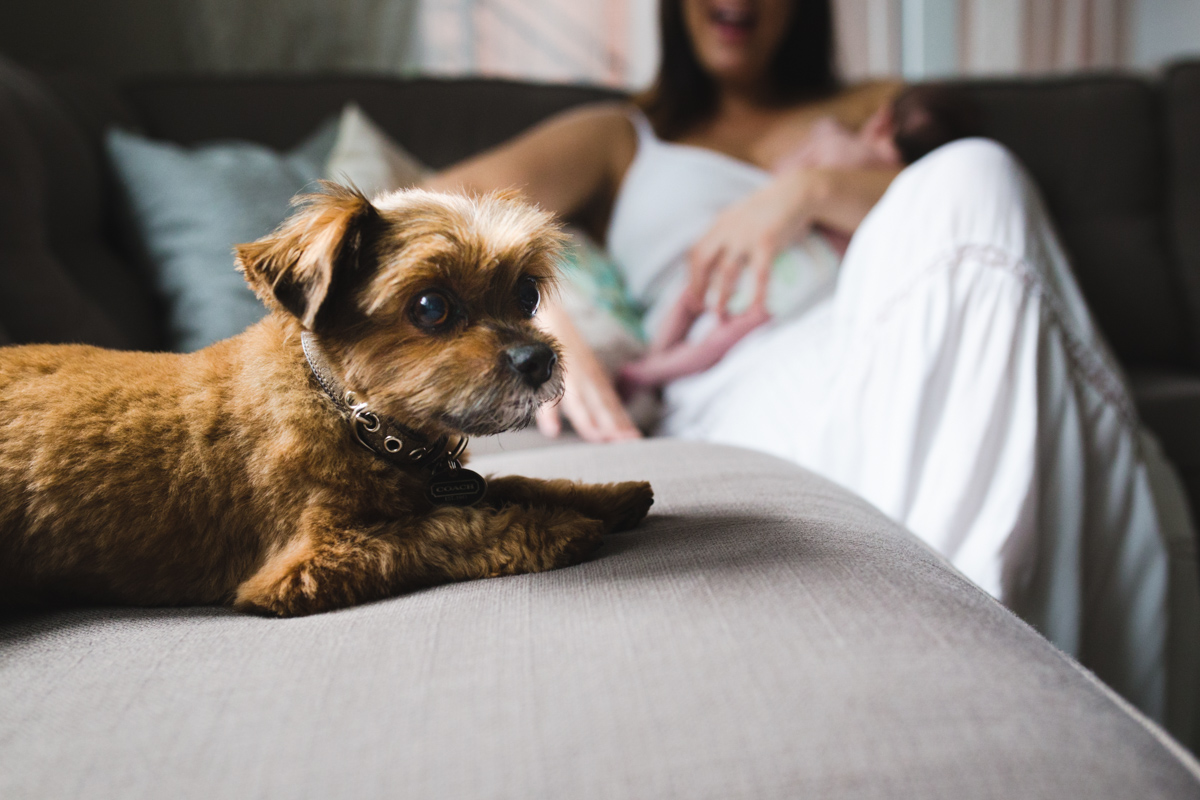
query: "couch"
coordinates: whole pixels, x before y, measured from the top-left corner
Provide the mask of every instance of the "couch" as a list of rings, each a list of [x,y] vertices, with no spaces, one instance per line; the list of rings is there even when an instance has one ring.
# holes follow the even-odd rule
[[[605,798],[616,797],[1200,797],[1200,766],[1181,745],[870,505],[799,467],[744,450],[668,440],[526,449],[511,440],[474,461],[480,471],[603,480],[650,479],[659,500],[643,527],[611,538],[586,564],[549,573],[445,586],[334,613],[285,621],[240,616],[224,609],[83,609],[31,614],[0,611],[0,798],[319,797]],[[439,167],[505,138],[557,109],[614,95],[598,89],[479,80],[167,77],[113,85],[92,75],[36,76],[0,61],[0,342],[82,341],[115,347],[166,347],[161,307],[125,233],[99,143],[104,127],[117,122],[183,144],[235,136],[287,148],[351,98],[425,162]],[[1160,437],[1200,505],[1200,301],[1200,64],[1178,66],[1156,83],[1118,75],[1034,82],[971,82],[989,133],[1015,149],[1041,183],[1098,320],[1132,378],[1141,412]]]
[[[612,91],[592,87],[532,85],[492,80],[393,79],[374,77],[162,77],[114,85],[94,76],[71,74],[37,79],[12,67],[0,67],[0,254],[11,267],[0,273],[0,336],[11,342],[81,341],[119,347],[160,348],[166,344],[161,305],[136,267],[135,249],[122,222],[100,146],[103,129],[116,123],[162,139],[188,144],[238,137],[286,149],[353,99],[410,151],[435,169],[500,142],[550,114],[576,104],[619,97]],[[1200,504],[1200,197],[1200,62],[1177,64],[1156,81],[1115,74],[1045,80],[988,80],[960,84],[981,107],[983,132],[1009,146],[1031,170],[1045,194],[1090,307],[1130,378],[1142,418],[1157,434],[1185,482],[1193,507]]]

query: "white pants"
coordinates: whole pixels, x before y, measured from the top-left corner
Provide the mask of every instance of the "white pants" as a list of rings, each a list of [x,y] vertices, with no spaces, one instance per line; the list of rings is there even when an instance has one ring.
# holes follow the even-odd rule
[[[794,460],[859,493],[939,551],[969,578],[1002,601],[1178,737],[1191,742],[1196,706],[1200,640],[1200,600],[1191,527],[1178,479],[1139,424],[1122,375],[1093,323],[1033,183],[1007,149],[987,140],[969,139],[945,146],[903,171],[859,228],[845,258],[836,288],[822,304],[799,319],[781,321],[745,339],[716,368],[668,386],[663,433],[755,447]]]

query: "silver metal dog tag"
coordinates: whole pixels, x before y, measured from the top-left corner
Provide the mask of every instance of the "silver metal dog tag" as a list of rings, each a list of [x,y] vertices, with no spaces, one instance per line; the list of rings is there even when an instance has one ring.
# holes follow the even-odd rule
[[[446,470],[432,476],[427,485],[427,496],[431,503],[438,505],[471,506],[478,502],[484,496],[486,489],[486,480],[476,472],[463,468],[456,468]]]

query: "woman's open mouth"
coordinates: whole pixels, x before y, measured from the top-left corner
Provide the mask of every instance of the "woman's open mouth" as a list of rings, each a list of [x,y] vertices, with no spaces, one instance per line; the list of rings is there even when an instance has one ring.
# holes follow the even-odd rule
[[[726,2],[710,4],[708,18],[713,24],[722,40],[729,42],[741,42],[751,34],[756,20],[756,16],[752,9],[741,3],[735,3]]]

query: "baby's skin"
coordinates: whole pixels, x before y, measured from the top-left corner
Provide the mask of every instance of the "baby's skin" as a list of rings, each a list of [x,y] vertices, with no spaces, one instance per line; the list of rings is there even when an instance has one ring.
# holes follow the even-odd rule
[[[698,341],[689,341],[688,334],[701,319],[707,315],[704,300],[685,291],[666,316],[643,357],[622,367],[617,377],[618,389],[627,397],[640,389],[658,387],[682,377],[704,371],[715,365],[742,338],[772,318],[762,303],[752,303],[748,309],[738,314],[703,321],[712,328]],[[802,143],[773,166],[774,174],[797,168],[860,168],[901,164],[893,137],[894,128],[891,104],[882,107],[855,133],[831,118],[818,119]],[[820,233],[839,254],[844,254],[850,238],[843,233],[821,229]]]

